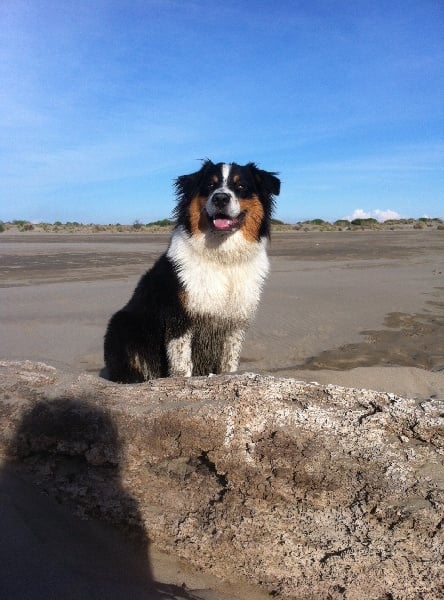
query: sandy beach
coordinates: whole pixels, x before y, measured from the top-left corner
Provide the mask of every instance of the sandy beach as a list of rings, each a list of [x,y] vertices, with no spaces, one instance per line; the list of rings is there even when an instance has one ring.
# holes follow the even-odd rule
[[[276,232],[270,244],[271,270],[256,318],[247,335],[241,358],[241,370],[391,392],[410,397],[444,396],[444,231]],[[99,373],[103,366],[102,341],[108,318],[128,300],[139,278],[167,246],[168,234],[111,234],[77,235],[24,233],[3,235],[0,239],[1,306],[0,333],[2,358],[39,360],[71,370]]]
[[[271,271],[255,321],[249,331],[243,349],[240,370],[396,393],[408,397],[444,399],[444,231],[411,231],[276,232],[270,245]],[[41,361],[75,373],[86,371],[99,376],[103,367],[102,344],[108,318],[128,300],[139,278],[167,246],[168,234],[43,234],[30,232],[21,234],[4,233],[0,238],[0,358]],[[28,548],[27,562],[30,584],[38,579],[44,561],[34,559],[50,547],[53,557],[64,552],[75,558],[62,560],[51,575],[61,595],[65,595],[74,572],[82,571],[86,598],[99,598],[94,590],[103,585],[115,590],[115,578],[109,578],[109,565],[115,565],[121,540],[98,524],[73,523],[70,515],[53,510],[46,499],[38,498],[12,472],[5,470],[1,479],[8,539],[6,546],[17,552],[17,560],[5,559],[0,579],[7,576],[9,584],[22,581],[17,561]],[[267,597],[249,588],[228,591],[211,578],[207,580],[153,551],[151,558],[155,581],[148,590],[131,577],[133,597],[160,598],[242,599]],[[125,589],[140,557],[128,557],[129,565],[117,570],[118,585]],[[107,547],[99,571],[86,567],[97,543]],[[31,597],[44,598],[54,582],[43,579],[42,594]],[[78,532],[73,536],[60,536],[60,530]]]

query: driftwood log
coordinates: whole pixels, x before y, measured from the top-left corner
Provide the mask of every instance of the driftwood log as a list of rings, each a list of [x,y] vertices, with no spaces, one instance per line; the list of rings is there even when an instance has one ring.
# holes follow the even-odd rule
[[[123,386],[93,376],[66,374],[42,363],[1,361],[0,446],[6,460],[17,462],[38,484],[81,514],[99,516],[141,534],[158,547],[226,580],[244,580],[262,585],[272,596],[285,599],[326,598],[369,599],[410,598],[436,599],[443,596],[444,436],[443,403],[435,399],[418,401],[389,394],[249,374],[185,379],[174,378]]]

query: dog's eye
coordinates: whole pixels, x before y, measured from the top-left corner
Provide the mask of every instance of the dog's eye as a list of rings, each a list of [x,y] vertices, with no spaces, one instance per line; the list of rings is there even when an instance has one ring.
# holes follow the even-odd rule
[[[246,186],[241,183],[237,183],[235,189],[240,192],[245,190],[246,188]]]

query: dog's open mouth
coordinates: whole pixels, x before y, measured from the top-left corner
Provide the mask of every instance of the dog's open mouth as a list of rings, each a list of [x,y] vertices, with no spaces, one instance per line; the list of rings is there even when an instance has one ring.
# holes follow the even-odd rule
[[[245,212],[241,212],[237,217],[231,217],[221,213],[219,213],[209,218],[215,231],[225,232],[234,231],[240,228],[245,218]]]

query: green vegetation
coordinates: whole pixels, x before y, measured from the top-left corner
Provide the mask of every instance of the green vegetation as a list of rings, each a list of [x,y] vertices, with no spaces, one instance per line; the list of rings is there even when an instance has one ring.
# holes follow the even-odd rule
[[[169,227],[173,225],[174,223],[175,222],[170,219],[165,218],[165,219],[160,220],[152,222],[146,224],[146,227]]]
[[[311,220],[305,222],[305,223],[313,225],[324,225],[328,223],[322,219],[318,218]]]
[[[358,218],[351,221],[351,224],[357,226],[361,226],[367,227],[379,224],[377,220],[373,218]]]
[[[34,229],[34,225],[30,222],[25,220],[15,220],[11,223],[20,230],[18,231],[31,231]]]
[[[337,220],[332,223],[319,218],[299,222],[295,224],[289,224],[279,219],[272,218],[272,230],[277,231],[301,231],[305,232],[316,231],[325,232],[340,231],[383,230],[388,231],[412,229],[419,230],[430,229],[444,231],[444,220],[440,218],[421,217],[417,219],[391,219],[381,223],[373,218],[358,218],[351,221],[344,219]],[[119,223],[103,225],[91,223],[85,224],[74,221],[68,221],[64,223],[58,220],[53,223],[33,223],[29,221],[17,219],[10,222],[0,221],[0,232],[26,232],[30,231],[56,233],[98,233],[102,232],[115,233],[147,233],[152,234],[169,232],[175,224],[173,220],[166,218],[144,224],[138,219],[127,225]]]

